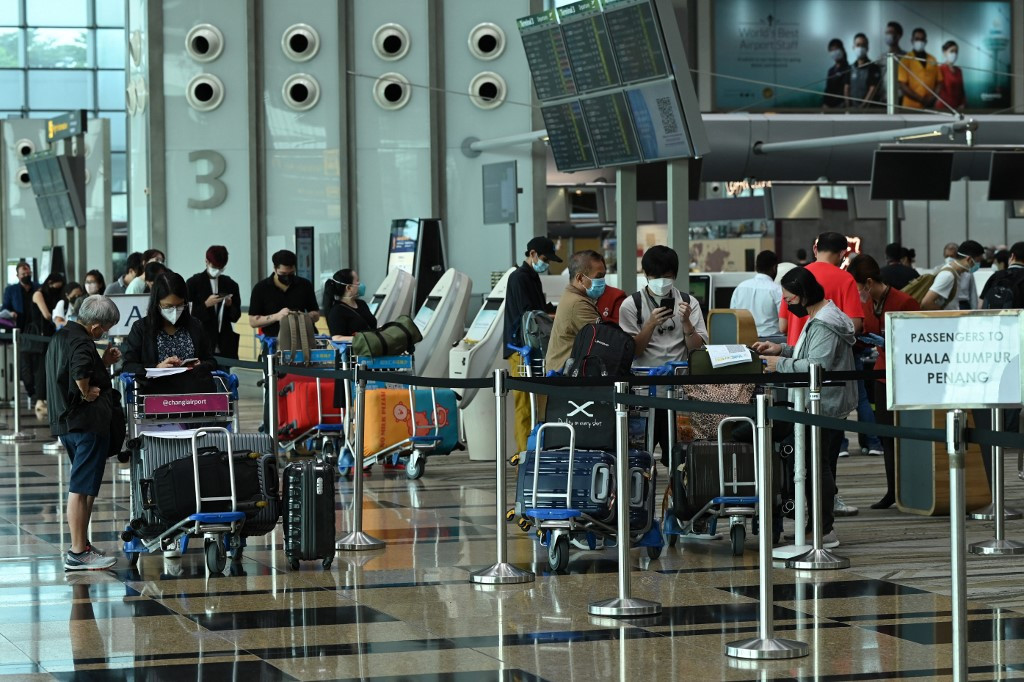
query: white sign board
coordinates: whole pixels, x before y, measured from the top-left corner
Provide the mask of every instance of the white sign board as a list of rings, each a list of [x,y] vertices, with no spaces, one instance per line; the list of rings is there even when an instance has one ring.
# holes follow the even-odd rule
[[[117,305],[120,315],[120,320],[109,332],[110,337],[127,337],[134,323],[139,320],[144,318],[147,314],[150,296],[146,295],[113,295],[108,297]]]
[[[887,394],[889,410],[1018,407],[1022,405],[1024,382],[1021,362],[1024,322],[1024,310],[995,310],[989,311],[889,313],[885,321]]]

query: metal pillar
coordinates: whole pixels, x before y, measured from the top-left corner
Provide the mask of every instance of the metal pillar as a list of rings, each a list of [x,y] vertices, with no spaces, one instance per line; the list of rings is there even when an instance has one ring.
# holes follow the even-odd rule
[[[739,658],[761,660],[791,659],[809,655],[809,646],[804,642],[774,637],[774,607],[772,554],[774,486],[772,471],[772,454],[773,448],[771,423],[767,417],[767,411],[771,404],[771,395],[757,395],[757,449],[758,511],[760,562],[759,571],[760,595],[758,637],[730,642],[726,648],[727,656]]]
[[[965,499],[966,413],[960,409],[947,412],[947,446],[949,457],[950,475],[951,575],[952,588],[951,592],[953,636],[953,676],[955,681],[967,681],[968,675],[965,534]]]
[[[507,390],[505,386],[506,371],[502,369],[494,369],[494,384],[496,423],[496,526],[497,530],[496,555],[496,563],[489,567],[472,573],[469,580],[474,583],[491,585],[518,584],[535,581],[535,574],[507,563],[506,500],[507,489],[506,482],[506,468],[505,447],[507,435]]]
[[[677,286],[683,292],[689,292],[690,259],[689,232],[689,174],[691,169],[688,158],[667,162],[668,246],[676,251],[680,258]]]
[[[15,389],[15,396],[13,414],[14,420],[13,433],[0,435],[0,441],[16,443],[23,442],[28,442],[35,439],[34,433],[22,432],[20,428],[20,391],[17,383],[20,377],[19,331],[15,327],[12,331],[14,359]]]
[[[897,91],[897,82],[899,65],[895,53],[891,52],[887,55],[886,87],[887,103],[887,114],[891,116],[895,114]],[[887,245],[901,240],[898,219],[898,204],[894,199],[886,202],[887,220],[886,225]]]
[[[618,278],[618,288],[629,292],[637,290],[636,281],[637,219],[637,171],[635,166],[619,168],[616,172],[616,263]]]
[[[588,614],[595,616],[629,617],[655,615],[661,612],[663,606],[659,603],[631,597],[631,566],[629,553],[631,542],[630,517],[630,486],[628,435],[628,407],[616,401],[616,478],[617,484],[616,503],[617,527],[616,544],[618,556],[618,597],[591,603],[588,608]],[[629,393],[629,382],[615,382],[616,396]]]
[[[355,432],[355,441],[352,447],[353,467],[352,471],[353,487],[353,501],[352,530],[336,542],[336,549],[340,551],[357,551],[383,549],[386,545],[384,542],[362,531],[363,504],[363,456],[365,421],[365,401],[366,379],[362,377],[365,365],[356,365],[353,370],[356,387],[355,414],[356,425]]]

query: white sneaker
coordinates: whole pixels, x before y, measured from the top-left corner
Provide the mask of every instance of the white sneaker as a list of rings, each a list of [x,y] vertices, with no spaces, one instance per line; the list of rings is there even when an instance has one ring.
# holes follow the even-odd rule
[[[844,449],[839,452],[838,457],[842,458],[846,457],[850,457],[850,453],[848,449]]]
[[[838,538],[834,529],[832,531],[822,537],[822,547],[825,549],[831,549],[839,546],[840,542]]]
[[[834,499],[833,515],[837,517],[854,516],[859,513],[859,508],[855,506],[845,503],[841,496],[837,494]]]
[[[878,448],[874,449],[869,449],[867,450],[867,454],[871,456],[881,456],[884,454],[883,450],[877,449]]]
[[[85,570],[104,570],[112,568],[116,563],[116,558],[112,557],[105,557],[98,554],[91,550],[87,550],[79,554],[74,554],[69,551],[65,554],[64,567],[66,571]]]

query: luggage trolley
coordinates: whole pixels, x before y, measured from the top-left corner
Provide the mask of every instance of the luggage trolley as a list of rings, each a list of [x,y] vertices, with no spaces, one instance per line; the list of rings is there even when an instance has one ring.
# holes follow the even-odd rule
[[[118,377],[124,389],[129,441],[136,439],[146,430],[180,430],[181,426],[225,426],[237,431],[238,380],[237,376],[220,371],[210,373],[216,387],[213,392],[192,394],[143,394],[138,391],[138,385],[134,374],[123,373]]]
[[[183,555],[187,550],[190,537],[203,537],[207,569],[214,574],[222,573],[225,567],[227,552],[239,550],[242,545],[241,530],[246,518],[246,513],[238,502],[236,490],[234,455],[230,433],[225,427],[198,428],[191,436],[192,459],[195,489],[195,512],[175,524],[156,537],[149,539],[143,539],[137,536],[131,526],[121,534],[131,567],[136,567],[140,553],[153,551],[174,545]],[[216,432],[225,433],[230,489],[229,496],[203,496],[201,489],[198,440],[207,434]],[[230,511],[214,512],[203,512],[204,504],[229,501]],[[255,508],[268,504],[264,501],[249,504]]]
[[[521,360],[519,364],[514,370],[516,378],[531,378],[535,376],[541,377],[545,376],[545,359],[539,350],[527,345],[519,346],[512,344],[506,344],[509,350],[519,353]],[[531,416],[531,428],[539,422],[536,393],[528,393],[530,402]]]
[[[307,449],[313,450],[327,442],[334,435],[343,432],[345,407],[330,409],[324,408],[324,400],[329,397],[333,403],[333,384],[329,388],[320,377],[315,377],[315,418],[300,428],[296,419],[285,425],[287,431],[277,424],[280,449],[286,452],[291,449],[299,450],[304,444]],[[318,348],[310,349],[308,363],[302,350],[289,351],[277,350],[277,338],[263,338],[267,352],[275,354],[277,368],[286,374],[288,365],[301,365],[306,368],[337,369],[342,368],[342,358],[346,351],[347,344],[336,343],[328,337],[317,335]],[[299,385],[295,383],[282,387],[279,382],[277,398],[286,398],[290,391],[299,391]],[[307,406],[308,412],[313,412],[313,406]]]

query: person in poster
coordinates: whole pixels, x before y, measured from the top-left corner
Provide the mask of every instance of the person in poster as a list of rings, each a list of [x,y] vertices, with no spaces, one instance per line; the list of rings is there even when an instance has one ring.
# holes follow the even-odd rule
[[[855,60],[850,71],[850,96],[852,100],[849,106],[863,109],[872,106],[878,91],[881,80],[881,69],[877,63],[871,60],[868,55],[869,43],[867,36],[863,33],[858,33],[854,38],[854,56]]]
[[[939,99],[935,105],[936,109],[947,111],[946,104],[961,113],[966,105],[966,99],[963,73],[960,67],[955,65],[958,59],[959,47],[955,41],[949,40],[943,45],[944,63],[939,67],[941,74],[941,85],[938,91]]]
[[[925,109],[933,107],[938,99],[934,94],[942,81],[942,76],[937,59],[925,51],[927,43],[927,32],[922,28],[915,28],[912,34],[912,51],[903,56],[900,62],[899,85],[903,95],[902,106],[906,108]]]
[[[838,108],[848,106],[851,84],[850,66],[845,49],[842,42],[839,38],[833,38],[828,45],[829,55],[834,62],[828,71],[823,106],[827,108]]]
[[[888,54],[894,54],[898,62],[907,52],[901,48],[899,43],[904,33],[902,25],[898,22],[894,21],[889,21],[885,29],[884,38],[887,49],[886,53],[880,60],[881,83],[886,82],[889,61]],[[884,105],[887,101],[887,95],[885,86],[878,89],[878,101]]]

